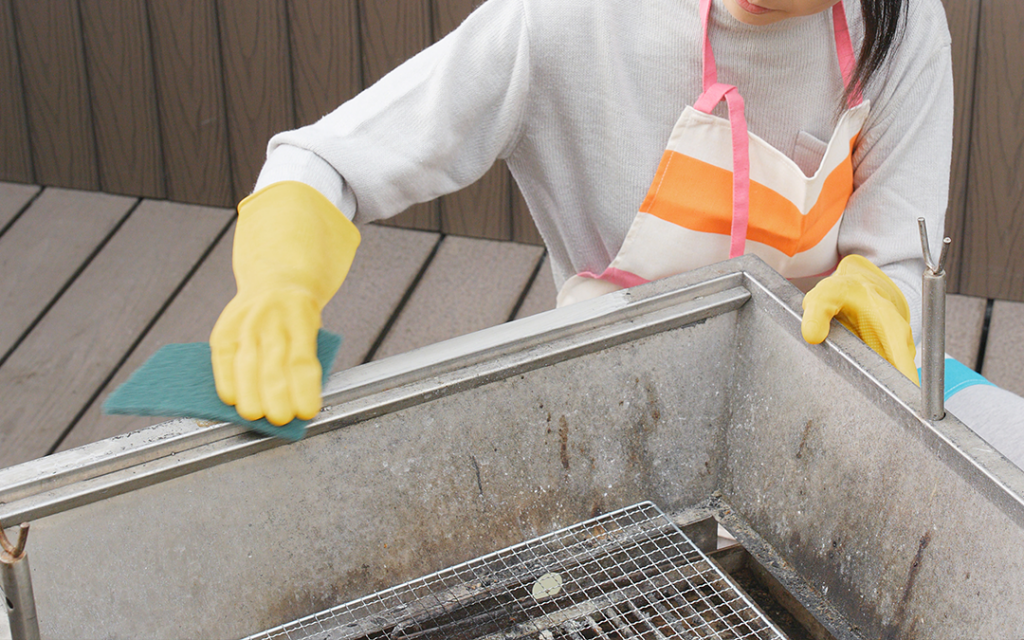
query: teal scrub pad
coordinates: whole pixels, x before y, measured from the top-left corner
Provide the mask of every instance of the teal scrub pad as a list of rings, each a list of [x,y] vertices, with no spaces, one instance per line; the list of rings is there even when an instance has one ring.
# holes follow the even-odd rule
[[[160,349],[111,394],[103,404],[103,410],[109,414],[116,414],[195,418],[239,424],[260,433],[293,441],[303,438],[308,420],[295,419],[282,427],[274,426],[265,419],[250,421],[243,419],[233,407],[222,402],[216,392],[211,361],[211,351],[208,343],[168,344]],[[341,343],[340,336],[321,330],[318,335],[318,357],[323,370],[323,383],[327,378]]]

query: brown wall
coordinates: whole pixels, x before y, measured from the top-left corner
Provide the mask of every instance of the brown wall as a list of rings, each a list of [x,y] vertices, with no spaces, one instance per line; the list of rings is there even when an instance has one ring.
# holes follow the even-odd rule
[[[1021,301],[1024,297],[1024,3],[1019,0],[944,0],[953,38],[954,73],[957,84],[957,121],[954,142],[953,177],[946,232],[953,238],[951,290],[970,295]]]
[[[311,122],[453,28],[471,11],[477,0],[0,0],[0,180],[80,188],[228,207],[249,192],[261,164],[267,139],[275,132]],[[957,121],[947,233],[952,237],[951,292],[1024,301],[1024,25],[1024,4],[1018,0],[944,0],[954,40],[954,69],[957,85]],[[476,185],[437,201],[416,206],[396,219],[395,224],[470,236],[540,242],[525,207],[505,167],[499,164]]]

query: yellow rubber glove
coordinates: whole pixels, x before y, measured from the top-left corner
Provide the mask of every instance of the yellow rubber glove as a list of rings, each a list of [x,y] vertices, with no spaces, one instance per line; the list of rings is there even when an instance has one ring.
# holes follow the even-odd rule
[[[803,299],[802,335],[808,343],[819,344],[827,337],[833,317],[913,381],[919,385],[917,369],[914,363],[915,349],[910,323],[909,305],[902,293],[892,280],[873,264],[861,256],[851,255],[842,260],[834,273],[817,284]]]
[[[352,263],[361,237],[357,229],[335,206],[316,190],[300,182],[279,182],[253,193],[239,204],[233,251],[233,266],[238,292],[222,312],[210,336],[213,370],[218,394],[225,403],[235,406],[240,416],[251,421],[265,416],[273,425],[285,425],[294,418],[311,419],[320,411],[322,374],[315,347],[323,308],[340,287]]]

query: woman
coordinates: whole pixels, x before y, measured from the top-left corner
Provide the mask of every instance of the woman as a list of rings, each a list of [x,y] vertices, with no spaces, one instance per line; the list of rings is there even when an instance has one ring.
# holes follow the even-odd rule
[[[812,343],[823,340],[834,315],[915,381],[913,335],[917,331],[922,265],[916,219],[924,216],[930,229],[942,229],[948,188],[953,112],[949,34],[940,0],[668,0],[488,0],[454,32],[312,126],[274,136],[254,194],[240,204],[234,256],[239,292],[223,313],[210,339],[218,392],[248,420],[265,416],[276,425],[314,416],[320,406],[315,340],[320,310],[342,283],[358,243],[357,224],[381,219],[474,182],[499,158],[507,160],[547,246],[563,304],[746,253],[755,253],[805,289],[822,281],[805,299],[804,335]]]

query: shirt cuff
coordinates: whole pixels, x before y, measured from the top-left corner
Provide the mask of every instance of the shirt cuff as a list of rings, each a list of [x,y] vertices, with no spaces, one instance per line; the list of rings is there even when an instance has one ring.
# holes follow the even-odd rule
[[[337,207],[351,221],[356,215],[356,198],[343,179],[332,166],[313,152],[290,145],[280,144],[270,152],[258,178],[254,190],[257,191],[273,183],[290,180],[305,183],[318,191]]]

